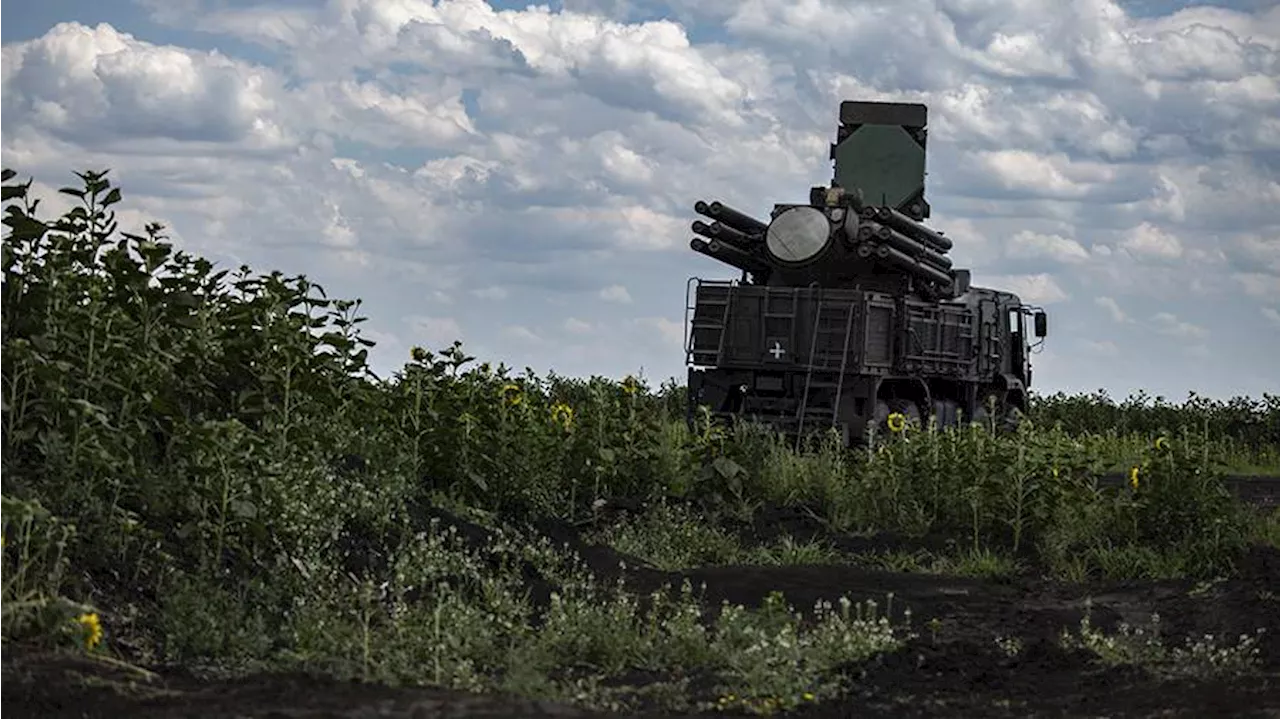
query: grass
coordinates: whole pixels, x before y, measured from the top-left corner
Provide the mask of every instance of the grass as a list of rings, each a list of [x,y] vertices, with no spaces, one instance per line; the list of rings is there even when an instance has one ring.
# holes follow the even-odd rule
[[[691,429],[683,421],[684,387],[651,389],[642,378],[578,380],[479,364],[457,344],[436,352],[416,348],[393,378],[369,372],[358,302],[331,298],[304,277],[221,270],[168,244],[159,225],[122,234],[111,212],[122,196],[103,174],[82,173],[82,186],[62,190],[83,203],[59,219],[40,219],[37,200],[6,169],[3,262],[3,641],[81,647],[139,662],[172,661],[230,673],[265,666],[315,669],[378,680],[526,694],[615,709],[650,700],[667,707],[785,709],[836,695],[847,687],[837,668],[898,646],[913,634],[863,606],[837,603],[804,620],[778,595],[759,608],[707,607],[688,585],[642,596],[595,576],[579,558],[529,528],[542,520],[592,527],[587,536],[663,569],[711,564],[868,562],[889,568],[998,577],[1025,570],[1020,556],[1063,578],[1223,575],[1249,540],[1277,541],[1277,515],[1257,519],[1227,495],[1215,478],[1223,472],[1280,472],[1280,397],[1216,403],[1194,397],[1181,406],[1140,398],[1117,404],[1102,396],[1037,398],[1028,422],[1014,435],[910,428],[873,451],[848,451],[829,440],[797,451],[758,428],[724,429],[704,420]],[[958,548],[950,555],[888,553],[851,557],[824,543],[787,536],[757,547],[731,532],[766,506],[800,508],[832,531],[952,535]],[[626,498],[655,508],[620,521],[600,522],[598,499]],[[487,529],[476,539],[428,509],[445,508]],[[1099,475],[1137,467],[1136,484],[1100,489]]]
[[[1254,672],[1259,665],[1261,656],[1258,641],[1265,630],[1259,629],[1252,635],[1224,637],[1207,634],[1197,638],[1188,638],[1179,646],[1172,646],[1161,635],[1161,619],[1158,614],[1152,615],[1147,625],[1135,627],[1122,622],[1115,633],[1108,634],[1094,627],[1087,612],[1075,633],[1064,629],[1059,642],[1066,648],[1084,648],[1096,654],[1104,664],[1111,666],[1136,665],[1169,677],[1187,676],[1201,679],[1224,676],[1237,676]]]
[[[843,562],[844,556],[828,544],[819,540],[802,541],[785,534],[772,542],[758,546],[746,546],[736,534],[723,526],[706,512],[700,512],[684,505],[661,503],[638,516],[625,518],[588,533],[587,538],[643,560],[653,567],[668,571],[712,565],[765,565],[830,564]]]

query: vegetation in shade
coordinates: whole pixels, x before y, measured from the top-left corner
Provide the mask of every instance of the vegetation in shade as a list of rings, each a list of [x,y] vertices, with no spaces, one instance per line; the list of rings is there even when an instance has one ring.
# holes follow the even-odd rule
[[[665,569],[712,563],[811,563],[854,560],[820,543],[784,538],[769,546],[745,547],[727,530],[768,506],[796,507],[833,529],[958,536],[956,557],[914,558],[920,567],[998,577],[1033,564],[1063,578],[1213,576],[1227,572],[1248,540],[1276,536],[1275,521],[1259,521],[1226,493],[1217,477],[1227,470],[1280,468],[1280,397],[1220,404],[1193,397],[1186,405],[1065,397],[1039,398],[1017,433],[908,427],[865,450],[846,451],[828,436],[798,451],[759,427],[685,423],[683,388],[669,384],[653,391],[642,378],[581,380],[479,364],[457,344],[434,352],[417,348],[392,378],[372,374],[358,301],[334,299],[304,277],[222,270],[171,245],[157,224],[135,234],[118,230],[112,209],[123,198],[103,173],[81,173],[82,186],[61,190],[81,203],[59,219],[41,219],[38,200],[6,169],[3,190],[3,631],[5,641],[73,642],[140,661],[167,660],[240,669],[266,664],[472,689],[500,688],[605,707],[629,706],[639,692],[611,680],[644,670],[667,678],[646,685],[669,707],[783,709],[832,696],[847,686],[838,668],[898,646],[911,634],[868,607],[836,602],[800,618],[781,596],[756,609],[705,606],[691,586],[640,596],[589,572],[579,558],[531,529],[538,521],[590,527],[589,535]],[[623,498],[661,508],[626,521],[604,522],[600,500]],[[477,540],[443,519],[443,507],[491,530]],[[1101,489],[1096,478],[1119,467],[1135,476],[1121,489]]]

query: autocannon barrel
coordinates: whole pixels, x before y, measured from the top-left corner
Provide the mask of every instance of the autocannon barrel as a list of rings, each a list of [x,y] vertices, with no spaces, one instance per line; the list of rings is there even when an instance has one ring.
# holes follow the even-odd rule
[[[917,222],[906,215],[890,207],[879,207],[874,209],[874,216],[866,219],[874,219],[915,239],[925,243],[938,252],[946,252],[953,248],[952,241],[926,226]]]
[[[720,222],[747,235],[755,235],[763,233],[767,228],[767,224],[717,201],[709,203],[700,200],[694,205],[695,212]]]
[[[921,260],[944,271],[950,270],[952,266],[952,261],[924,243],[909,237],[886,226],[871,222],[860,227],[860,230],[868,227],[876,240],[896,249],[913,258]]]
[[[708,224],[701,221],[693,221],[692,226],[693,232],[708,238],[724,241],[745,248],[755,243],[757,239],[718,221]]]
[[[698,238],[693,238],[690,243],[691,249],[730,265],[744,271],[759,275],[768,273],[771,269],[767,263],[748,252],[724,242],[714,239],[708,242]]]

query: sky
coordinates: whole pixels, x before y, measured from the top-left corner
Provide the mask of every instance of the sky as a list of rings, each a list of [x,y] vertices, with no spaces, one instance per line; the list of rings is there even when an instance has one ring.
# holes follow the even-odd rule
[[[1280,102],[1280,3],[1253,0],[1191,6],[1164,0],[563,0],[536,5],[476,0],[285,0],[3,0],[0,16],[3,56],[2,160],[58,209],[54,188],[74,183],[73,171],[108,168],[126,196],[117,217],[129,231],[160,220],[176,245],[225,266],[307,275],[334,297],[362,299],[374,370],[385,376],[401,367],[413,345],[442,350],[456,340],[480,360],[571,376],[684,378],[685,287],[689,278],[731,279],[737,272],[688,248],[695,200],[717,200],[766,219],[774,202],[801,202],[832,177],[829,155],[841,100],[919,101],[929,106],[928,187],[932,226],[955,240],[951,256],[979,285],[1011,290],[1049,312],[1049,338],[1034,359],[1034,390],[1212,397],[1280,393]]]

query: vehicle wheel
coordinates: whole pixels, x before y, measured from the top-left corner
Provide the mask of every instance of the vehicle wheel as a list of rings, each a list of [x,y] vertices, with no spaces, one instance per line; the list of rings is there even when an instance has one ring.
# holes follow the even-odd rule
[[[1000,416],[1001,408],[1003,404],[997,396],[993,394],[982,398],[976,408],[972,417],[968,419],[968,423],[972,425],[979,425],[986,429],[993,429],[993,425],[992,420],[993,416]],[[993,415],[991,408],[993,406],[996,413]]]
[[[1001,430],[1008,432],[1016,432],[1025,417],[1024,413],[1017,406],[1011,406],[1002,413],[1001,420]]]
[[[953,400],[935,400],[933,404],[933,413],[936,429],[941,430],[954,426],[959,423],[959,403]]]

